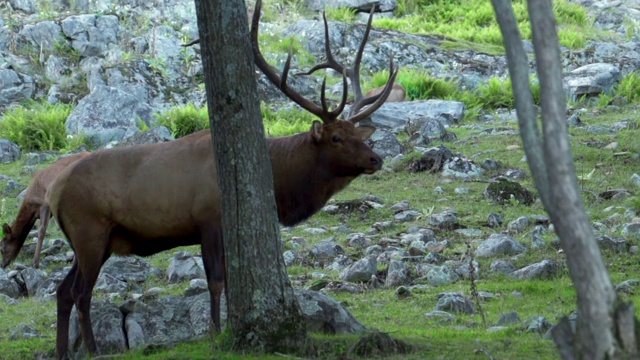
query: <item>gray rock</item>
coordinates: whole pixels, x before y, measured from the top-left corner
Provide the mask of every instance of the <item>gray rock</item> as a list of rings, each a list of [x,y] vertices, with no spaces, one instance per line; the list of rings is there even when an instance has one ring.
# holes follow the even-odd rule
[[[408,268],[406,264],[402,261],[398,260],[391,260],[388,267],[387,276],[385,280],[385,287],[395,287],[406,283],[408,279]]]
[[[144,132],[137,133],[129,137],[124,139],[118,143],[117,147],[141,144],[155,143],[171,141],[175,139],[171,133],[169,129],[164,126],[158,126]]]
[[[362,121],[362,124],[372,125],[380,129],[387,129],[392,130],[406,127],[409,122],[418,122],[422,119],[438,119],[443,125],[453,125],[459,122],[462,118],[464,114],[465,104],[460,101],[433,100],[424,100],[394,103],[385,103],[374,113],[367,119]],[[345,112],[349,109],[345,107]]]
[[[456,228],[459,222],[457,215],[454,210],[447,210],[437,214],[429,216],[428,220],[429,224],[436,227],[440,229],[452,229]]]
[[[46,279],[46,274],[44,271],[30,267],[28,267],[21,271],[20,272],[20,277],[21,281],[24,285],[28,296],[33,296],[36,294],[39,287]]]
[[[151,265],[145,260],[139,257],[133,256],[122,257],[118,256],[111,256],[105,263],[102,268],[101,273],[110,275],[122,281],[129,282],[144,282],[149,278]]]
[[[507,226],[508,230],[516,233],[520,233],[526,230],[529,225],[529,220],[526,216],[522,216],[510,222]]]
[[[175,283],[198,278],[205,278],[205,274],[201,259],[197,260],[189,251],[181,251],[175,253],[167,272],[167,278],[170,283]]]
[[[487,221],[487,225],[492,228],[497,228],[502,226],[504,219],[502,215],[494,213],[492,213],[488,215]]]
[[[443,166],[442,175],[447,176],[463,179],[474,178],[481,176],[485,171],[471,160],[455,157],[450,160],[445,162]]]
[[[338,271],[342,271],[348,267],[353,264],[354,261],[348,256],[343,254],[342,255],[338,255],[333,261],[332,263],[326,266],[326,269]]]
[[[545,317],[541,316],[533,316],[525,321],[524,325],[527,332],[534,332],[542,334],[549,330],[553,325]]]
[[[612,250],[617,253],[621,253],[627,250],[628,243],[625,239],[617,237],[605,235],[597,235],[596,240],[601,248],[607,248]]]
[[[321,332],[331,334],[355,334],[364,332],[367,329],[357,320],[341,305],[336,301],[329,297],[321,293],[309,290],[298,289],[294,289],[294,293],[306,320],[308,331],[315,332]]]
[[[61,21],[62,31],[67,38],[71,39],[71,46],[76,50],[84,57],[98,56],[103,54],[108,48],[109,44],[118,44],[118,18],[114,15],[106,15],[98,16],[91,14],[82,14],[84,15],[70,16]]]
[[[190,304],[185,298],[176,296],[168,296],[151,301],[145,304],[141,303],[136,304],[135,309],[127,315],[124,321],[124,326],[126,330],[129,348],[133,349],[147,344],[162,345],[176,344],[194,338],[196,335],[192,326],[193,322]],[[207,304],[201,304],[208,309],[199,316],[207,318],[207,330],[210,313],[208,307],[209,293],[203,293],[189,298],[192,304],[195,298],[200,298]],[[195,323],[201,322],[196,319]]]
[[[370,255],[358,261],[352,265],[345,269],[340,273],[340,279],[344,281],[353,282],[365,282],[370,280],[373,275],[374,277],[377,273],[377,261],[375,255]]]
[[[628,223],[622,225],[622,230],[621,235],[622,235],[624,239],[631,241],[636,241],[640,240],[640,223]]]
[[[0,276],[0,295],[5,295],[11,298],[16,299],[22,295],[21,290],[18,284],[12,279],[7,276],[7,274],[2,273]]]
[[[636,174],[633,174],[631,178],[631,181],[636,187],[640,187],[640,175]]]
[[[421,215],[421,213],[417,211],[413,210],[406,210],[398,213],[394,215],[394,221],[397,222],[409,222],[415,220],[417,217]]]
[[[441,286],[451,284],[456,282],[460,279],[459,275],[447,266],[434,266],[428,271],[426,276],[428,284],[434,286]]]
[[[33,78],[28,75],[19,73],[11,69],[0,69],[0,90],[0,108],[6,107],[8,105],[31,99],[35,91],[35,84]]]
[[[128,291],[128,287],[127,283],[110,274],[106,273],[101,273],[98,278],[95,285],[94,290],[112,294],[113,293],[120,294],[120,295],[124,294]]]
[[[502,234],[492,234],[485,240],[481,242],[474,252],[475,256],[483,258],[501,255],[516,255],[526,251],[526,247],[518,242],[510,236]]]
[[[294,264],[297,259],[297,256],[294,251],[288,250],[283,253],[284,262],[287,267],[294,265]]]
[[[614,85],[618,83],[621,78],[621,73],[617,66],[605,63],[593,63],[581,67],[571,71],[565,75],[565,86],[567,94],[575,101],[583,96],[592,97],[596,96],[602,93],[609,93]]]
[[[469,300],[459,293],[449,292],[450,293],[439,294],[439,299],[436,305],[436,310],[445,311],[451,311],[459,313],[472,314],[474,313],[474,309],[472,304]]]
[[[363,233],[353,233],[348,235],[347,234],[347,239],[349,247],[358,248],[365,248],[371,245],[372,242],[370,238],[369,238]]]
[[[35,295],[36,298],[46,300],[55,300],[56,291],[59,284],[64,278],[67,274],[71,267],[65,267],[65,268],[53,270],[47,279],[39,285]]]
[[[552,278],[557,276],[560,268],[559,264],[552,260],[546,259],[536,263],[532,264],[511,273],[512,276],[518,279],[524,280],[527,279],[547,279]]]
[[[511,311],[513,312],[502,313],[496,325],[500,326],[509,325],[520,323],[520,317],[518,312],[516,311]]]
[[[325,262],[329,261],[339,254],[344,254],[344,249],[338,244],[336,242],[334,238],[330,238],[319,242],[310,249],[310,256],[316,260]]]
[[[400,143],[396,137],[391,131],[383,129],[377,129],[372,135],[366,142],[373,150],[376,153],[384,159],[393,158],[403,153],[405,150],[404,146]]]
[[[37,50],[39,52],[41,48],[48,51],[54,51],[57,44],[64,44],[66,41],[62,34],[61,27],[53,21],[46,20],[48,21],[43,21],[32,24],[26,24],[18,34],[18,45],[30,47]]]
[[[10,3],[13,8],[13,9],[17,10],[22,11],[28,14],[31,14],[36,12],[36,5],[34,1],[35,0],[9,0]]]
[[[127,349],[126,340],[122,325],[124,320],[123,315],[117,305],[110,302],[95,300],[92,301],[90,311],[92,328],[94,333],[99,353],[103,355],[123,353]],[[81,337],[80,328],[77,312],[74,306],[71,314],[69,336],[69,348],[74,350],[74,344],[80,341]],[[79,357],[87,357],[85,347],[81,346],[78,350]]]
[[[152,119],[153,109],[138,98],[130,94],[116,88],[104,86],[96,86],[89,95],[83,98],[74,109],[67,119],[66,128],[70,134],[84,134],[98,145],[103,145],[113,140],[121,140],[138,132],[139,120],[149,125]]]

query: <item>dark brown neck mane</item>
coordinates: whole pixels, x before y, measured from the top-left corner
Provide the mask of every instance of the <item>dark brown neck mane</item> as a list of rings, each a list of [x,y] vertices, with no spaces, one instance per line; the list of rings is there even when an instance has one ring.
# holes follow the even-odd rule
[[[279,220],[283,225],[292,226],[310,217],[323,207],[330,198],[349,184],[355,177],[351,176],[347,177],[335,175],[332,167],[315,149],[316,145],[309,133],[301,133],[287,137],[267,139],[274,177],[275,194],[278,207]]]

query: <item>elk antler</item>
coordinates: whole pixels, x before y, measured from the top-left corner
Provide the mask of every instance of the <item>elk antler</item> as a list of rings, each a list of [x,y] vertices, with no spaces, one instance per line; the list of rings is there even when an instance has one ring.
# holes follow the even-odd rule
[[[261,12],[261,0],[257,0],[256,3],[251,26],[251,35],[253,52],[256,64],[272,83],[282,91],[286,96],[306,110],[319,117],[324,123],[328,124],[334,122],[343,111],[347,100],[348,86],[346,78],[346,74],[343,73],[343,97],[339,106],[332,111],[329,111],[325,96],[326,78],[323,81],[321,89],[321,107],[308,100],[287,85],[287,80],[292,54],[292,49],[291,47],[281,77],[275,71],[267,62],[262,55],[259,49],[258,36],[259,21]]]
[[[366,118],[379,108],[387,99],[392,89],[398,70],[394,70],[393,57],[390,57],[390,75],[389,79],[381,93],[375,96],[364,98],[362,94],[360,80],[360,66],[364,49],[370,32],[375,7],[372,7],[363,39],[356,54],[353,67],[348,68],[336,61],[331,52],[327,19],[323,12],[323,16],[325,31],[325,50],[327,59],[324,63],[316,65],[306,72],[295,75],[308,75],[320,69],[329,68],[344,74],[350,79],[354,90],[354,100],[346,120],[356,123]],[[370,106],[363,110],[364,106]]]

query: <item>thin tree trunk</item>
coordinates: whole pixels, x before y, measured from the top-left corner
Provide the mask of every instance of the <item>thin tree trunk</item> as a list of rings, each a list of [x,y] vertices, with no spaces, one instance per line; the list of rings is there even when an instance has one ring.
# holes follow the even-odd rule
[[[563,359],[603,359],[638,354],[634,336],[617,339],[621,328],[632,332],[635,322],[629,320],[629,306],[617,307],[616,295],[593,234],[589,219],[585,213],[571,152],[566,121],[565,97],[563,88],[559,44],[551,0],[531,0],[527,2],[532,26],[537,69],[540,83],[544,141],[540,140],[528,77],[528,64],[510,0],[492,0],[504,39],[522,137],[531,172],[544,205],[555,227],[566,255],[569,272],[576,289],[578,308],[578,322],[575,337],[566,317],[553,333]],[[620,317],[620,324],[614,325],[616,317]],[[617,352],[621,347],[626,354]]]
[[[257,92],[246,8],[242,0],[212,1],[195,0],[211,126],[222,197],[222,217],[226,262],[228,305],[228,325],[238,347],[262,349],[268,351],[299,348],[306,342],[306,326],[285,270],[274,195],[272,170],[265,139]]]

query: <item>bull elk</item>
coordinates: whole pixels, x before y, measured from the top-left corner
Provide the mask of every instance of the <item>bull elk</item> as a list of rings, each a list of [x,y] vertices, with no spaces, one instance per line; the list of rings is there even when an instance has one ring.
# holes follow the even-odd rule
[[[212,151],[210,130],[206,130],[169,142],[99,150],[64,171],[48,193],[52,211],[75,253],[75,259],[70,270],[57,289],[57,357],[68,356],[68,337],[70,312],[75,302],[78,313],[82,337],[89,353],[96,354],[97,348],[89,317],[92,292],[102,265],[112,254],[147,256],[179,246],[200,244],[211,302],[211,318],[216,330],[220,330],[220,301],[225,279],[225,268],[221,218],[221,196],[217,180],[216,162]],[[287,137],[267,139],[273,174],[279,221],[285,225],[294,225],[308,218],[325,205],[329,198],[361,174],[372,174],[381,168],[383,160],[363,142],[376,130],[372,126],[354,126],[382,105],[389,93],[396,74],[392,61],[388,86],[380,95],[373,98],[362,98],[359,81],[359,65],[371,24],[370,19],[353,68],[347,68],[333,60],[326,33],[327,62],[316,66],[310,72],[323,68],[331,68],[343,74],[343,99],[336,109],[329,112],[322,85],[322,105],[318,106],[294,91],[286,83],[291,54],[280,77],[265,60],[258,47],[258,32],[261,4],[258,0],[252,21],[251,35],[256,64],[275,85],[292,100],[325,122],[314,121],[309,131]],[[347,90],[346,77],[350,77],[356,92],[356,100],[346,120],[337,119],[346,104]]]
[[[65,157],[55,162],[49,167],[38,172],[34,177],[28,188],[27,192],[18,212],[16,219],[11,226],[5,223],[3,226],[3,236],[0,247],[2,254],[2,260],[1,267],[4,268],[13,262],[21,250],[28,235],[35,223],[37,219],[40,219],[40,226],[38,230],[37,244],[32,265],[37,268],[40,262],[40,255],[45,234],[48,226],[48,222],[51,216],[51,212],[48,205],[45,200],[45,195],[47,190],[62,171],[70,165],[87,156],[89,152],[84,152]]]

